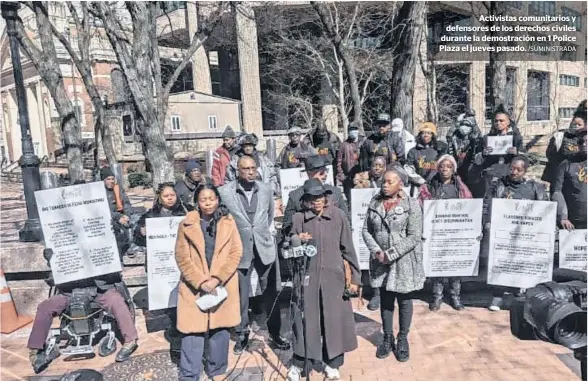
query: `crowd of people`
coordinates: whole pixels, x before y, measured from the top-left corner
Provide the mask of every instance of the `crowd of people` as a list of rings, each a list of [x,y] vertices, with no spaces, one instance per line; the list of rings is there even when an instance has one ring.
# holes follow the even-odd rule
[[[184,178],[175,183],[159,184],[152,208],[133,223],[128,198],[108,167],[101,171],[120,247],[146,246],[146,218],[185,216],[178,230],[175,254],[180,274],[177,311],[171,311],[172,323],[181,335],[180,380],[200,380],[204,360],[206,376],[220,380],[227,370],[230,330],[235,334],[234,353],[238,355],[248,349],[251,332],[249,317],[250,301],[257,301],[267,319],[267,328],[272,344],[281,350],[294,349],[287,380],[297,381],[313,367],[319,366],[330,380],[337,380],[346,353],[358,348],[350,296],[357,295],[361,286],[371,290],[368,308],[381,312],[383,337],[374,355],[381,360],[392,354],[401,362],[409,360],[410,354],[408,337],[412,320],[414,292],[423,289],[426,279],[423,264],[422,208],[425,200],[484,198],[482,240],[487,240],[493,199],[553,200],[558,204],[558,227],[565,229],[586,229],[586,110],[584,101],[567,130],[557,133],[549,143],[547,154],[549,162],[541,179],[550,184],[548,192],[542,183],[526,178],[530,160],[525,154],[522,137],[511,116],[502,107],[494,113],[490,132],[484,137],[472,113],[463,114],[444,139],[440,139],[436,125],[428,121],[417,127],[416,136],[405,130],[402,121],[383,113],[378,116],[373,134],[364,137],[356,123],[350,123],[346,141],[321,127],[304,135],[299,127],[288,129],[289,141],[278,156],[275,164],[257,149],[258,139],[254,134],[237,134],[229,127],[223,133],[223,145],[216,150],[210,179],[205,176],[199,162],[187,162]],[[282,335],[279,296],[285,275],[280,272],[281,250],[295,240],[316,247],[316,255],[309,260],[307,277],[304,286],[293,291],[298,302],[293,309],[293,344]],[[361,271],[352,239],[349,208],[352,188],[378,188],[379,192],[370,202],[361,234],[371,256],[369,271]],[[29,343],[33,366],[49,361],[43,351],[43,338],[47,336],[51,316],[62,311],[66,304],[65,296],[41,303]],[[115,360],[125,361],[137,347],[136,330],[128,326],[127,311],[115,289],[98,287],[99,302],[113,311],[123,330],[125,343]],[[274,199],[280,197],[279,168],[306,171],[309,180],[290,193],[280,229],[275,226]],[[433,278],[430,311],[438,311],[442,305],[444,288],[448,284],[450,305],[456,310],[463,310],[460,278]],[[219,286],[225,287],[229,295],[217,308],[203,312],[194,302],[204,295],[217,292]],[[493,155],[486,137],[513,135],[513,143],[505,155]],[[504,292],[525,292],[495,287],[489,310],[499,310]],[[395,337],[393,326],[395,302],[398,306],[399,326]],[[335,185],[327,184],[328,168],[334,169]],[[488,245],[482,244],[481,259]],[[252,288],[252,276],[259,280]]]

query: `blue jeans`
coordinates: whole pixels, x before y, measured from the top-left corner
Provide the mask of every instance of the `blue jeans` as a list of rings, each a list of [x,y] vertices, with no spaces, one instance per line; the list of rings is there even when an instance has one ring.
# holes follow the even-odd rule
[[[180,381],[199,381],[202,369],[203,357],[205,361],[205,372],[211,378],[215,376],[223,375],[226,372],[228,364],[228,355],[230,334],[228,329],[218,329],[201,334],[187,334],[182,338],[181,347],[179,378]]]

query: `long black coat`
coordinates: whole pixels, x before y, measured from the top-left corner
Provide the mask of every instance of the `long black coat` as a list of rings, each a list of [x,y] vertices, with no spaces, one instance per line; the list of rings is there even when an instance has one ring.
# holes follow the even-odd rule
[[[326,344],[328,358],[332,359],[346,352],[354,351],[358,345],[355,329],[355,324],[351,301],[342,299],[345,287],[345,277],[343,260],[348,261],[352,270],[352,284],[361,285],[359,263],[353,246],[351,230],[345,214],[335,206],[328,206],[320,217],[316,215],[311,211],[296,213],[293,218],[292,235],[304,232],[310,233],[314,240],[317,247],[317,253],[310,261],[308,273],[309,277],[309,285],[304,287],[304,311],[306,319],[306,330],[303,337],[303,326],[300,313],[296,313],[294,317],[294,331],[296,339],[293,353],[304,358],[304,336],[306,337],[308,350],[307,355],[309,359],[323,360],[321,336]],[[321,326],[321,316],[324,320],[324,333]]]

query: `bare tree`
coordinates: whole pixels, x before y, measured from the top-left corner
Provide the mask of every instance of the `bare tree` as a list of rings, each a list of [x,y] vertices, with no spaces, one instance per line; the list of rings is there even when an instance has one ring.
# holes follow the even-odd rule
[[[335,101],[343,131],[347,128],[350,119],[362,124],[362,129],[373,113],[370,107],[381,104],[379,98],[383,95],[388,100],[391,74],[392,48],[391,30],[396,7],[389,4],[357,3],[333,3],[313,3],[311,7],[297,7],[295,11],[284,9],[269,8],[267,12],[259,12],[258,23],[263,31],[260,44],[263,56],[267,58],[263,73],[262,81],[276,88],[275,92],[278,97],[281,89],[293,89],[284,91],[284,97],[289,97],[291,93],[304,93],[311,98],[317,98],[316,93],[326,95]]]
[[[416,66],[418,62],[421,39],[426,15],[426,2],[403,2],[396,16],[395,28],[392,40],[397,41],[392,69],[390,109],[390,114],[400,118],[404,121],[406,130],[413,131],[413,109],[414,79]]]
[[[49,90],[60,118],[62,134],[66,152],[69,177],[72,183],[84,179],[84,173],[82,155],[82,146],[80,122],[75,112],[74,107],[66,91],[53,39],[51,24],[45,2],[27,2],[26,5],[33,11],[35,15],[39,40],[39,47],[34,43],[28,35],[21,19],[17,17],[17,38],[23,50],[33,64]]]
[[[196,51],[210,35],[221,19],[221,13],[230,5],[220,2],[199,4],[200,7],[207,7],[206,12],[200,13],[208,15],[200,22],[188,48],[184,51],[182,59],[166,83],[162,80],[157,31],[157,2],[126,2],[124,10],[117,8],[115,3],[95,2],[87,10],[100,20],[111,44],[130,90],[130,96],[135,106],[145,155],[152,169],[154,187],[163,182],[174,180],[172,158],[166,147],[164,132],[164,123],[168,105],[169,94],[173,85],[187,65]],[[120,21],[123,11],[130,16],[131,25],[123,25]]]
[[[88,11],[88,3],[84,2],[79,3],[80,15],[73,2],[66,2],[71,17],[76,27],[77,45],[78,54],[66,36],[64,32],[58,30],[54,23],[50,24],[52,32],[55,36],[68,52],[81,76],[83,83],[92,103],[94,109],[93,116],[95,141],[94,154],[94,166],[98,167],[99,140],[101,142],[108,162],[111,166],[117,162],[113,143],[111,139],[111,134],[107,133],[107,128],[104,124],[105,120],[104,109],[100,93],[94,81],[92,70],[92,61],[90,55],[90,49],[93,32],[95,32],[95,21]]]

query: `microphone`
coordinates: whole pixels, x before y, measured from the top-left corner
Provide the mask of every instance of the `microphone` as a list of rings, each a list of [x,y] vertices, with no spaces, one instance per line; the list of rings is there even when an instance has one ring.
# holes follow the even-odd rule
[[[283,257],[286,259],[298,258],[303,256],[305,255],[304,250],[304,248],[300,239],[298,236],[295,235],[290,238],[290,243],[288,247],[283,249]]]
[[[314,239],[310,239],[304,246],[304,252],[306,256],[310,258],[314,257],[317,253],[318,249],[317,251],[316,241]]]

